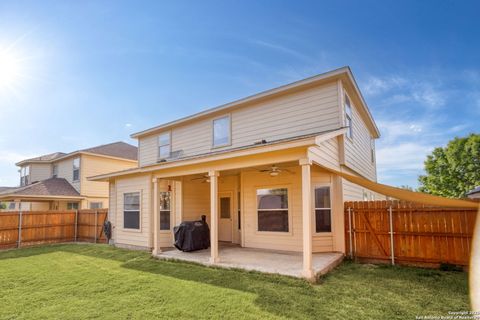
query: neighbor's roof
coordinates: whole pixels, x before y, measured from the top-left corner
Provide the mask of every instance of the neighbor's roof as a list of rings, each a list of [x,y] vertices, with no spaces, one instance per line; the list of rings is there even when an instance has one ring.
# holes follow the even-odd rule
[[[54,160],[58,158],[62,157],[66,155],[66,153],[60,152],[57,152],[45,155],[44,155],[37,157],[24,160],[22,160],[22,162],[27,161],[33,162],[40,161],[49,161]]]
[[[0,193],[4,192],[8,190],[16,189],[16,187],[0,187]]]
[[[480,186],[477,186],[477,187],[468,192],[466,195],[470,195],[478,193],[480,193]]]
[[[133,160],[137,160],[138,152],[137,147],[131,145],[124,142],[116,142],[91,148],[80,150],[80,152],[92,153],[95,154],[108,156],[128,159]]]
[[[131,145],[121,141],[85,149],[79,150],[66,154],[67,153],[58,152],[34,158],[27,159],[16,163],[17,166],[29,163],[50,163],[58,160],[76,155],[81,153],[85,153],[103,156],[112,157],[136,161],[138,153],[136,146]]]
[[[6,190],[0,192],[0,198],[18,197],[27,196],[43,196],[50,197],[48,196],[63,197],[82,197],[79,193],[66,179],[62,178],[52,178],[33,183],[27,186],[16,188],[10,188]]]
[[[256,102],[275,97],[282,94],[293,92],[319,84],[340,80],[345,81],[345,87],[353,92],[359,103],[359,112],[364,119],[376,138],[380,137],[380,132],[359,89],[352,72],[350,68],[347,66],[332,71],[321,74],[295,82],[255,94],[242,99],[238,100],[216,107],[170,122],[142,131],[132,134],[131,138],[137,138],[171,128],[171,127],[218,113],[222,112]]]

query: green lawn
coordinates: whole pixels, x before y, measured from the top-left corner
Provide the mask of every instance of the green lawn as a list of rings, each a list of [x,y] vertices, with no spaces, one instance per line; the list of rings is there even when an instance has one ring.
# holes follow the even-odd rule
[[[104,245],[53,245],[41,247],[0,252],[0,319],[88,319],[92,318],[115,319],[193,318],[250,319],[286,318],[309,319],[415,319],[415,315],[446,315],[448,311],[468,310],[467,274],[458,272],[446,272],[413,268],[365,265],[346,262],[321,280],[321,284],[312,285],[302,280],[281,276],[206,267],[188,263],[159,261],[151,258],[147,253],[117,249]]]

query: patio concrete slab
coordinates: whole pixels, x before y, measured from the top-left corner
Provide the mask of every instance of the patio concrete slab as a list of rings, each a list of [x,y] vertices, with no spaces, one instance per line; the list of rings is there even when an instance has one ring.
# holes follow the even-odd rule
[[[156,258],[163,259],[168,259],[181,260],[199,263],[204,265],[231,268],[237,268],[246,270],[285,275],[297,277],[302,277],[302,272],[303,258],[302,253],[297,252],[279,251],[275,251],[260,249],[244,248],[234,245],[221,245],[219,249],[219,262],[215,264],[211,264],[209,260],[210,256],[210,249],[191,252],[183,252],[173,248],[164,248],[162,253],[158,254]],[[315,275],[322,275],[328,272],[340,264],[344,257],[342,253],[334,252],[326,253],[314,253],[312,261]]]

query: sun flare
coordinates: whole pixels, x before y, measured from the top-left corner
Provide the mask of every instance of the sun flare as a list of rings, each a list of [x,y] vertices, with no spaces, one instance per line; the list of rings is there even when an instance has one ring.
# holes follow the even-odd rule
[[[10,87],[15,85],[21,77],[22,73],[22,64],[20,59],[10,52],[4,52],[0,51],[0,88]]]

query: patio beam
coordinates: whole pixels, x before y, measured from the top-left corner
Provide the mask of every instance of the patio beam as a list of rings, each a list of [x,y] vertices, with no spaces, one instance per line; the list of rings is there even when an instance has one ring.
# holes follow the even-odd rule
[[[218,180],[219,172],[214,170],[208,172],[210,180],[210,222],[211,226],[210,235],[210,240],[211,252],[210,263],[214,264],[219,262],[218,251]]]
[[[301,159],[299,163],[302,169],[302,211],[303,233],[303,271],[302,273],[304,277],[310,280],[313,279],[314,275],[312,263],[312,211],[311,169],[312,161],[307,158],[305,159]]]

